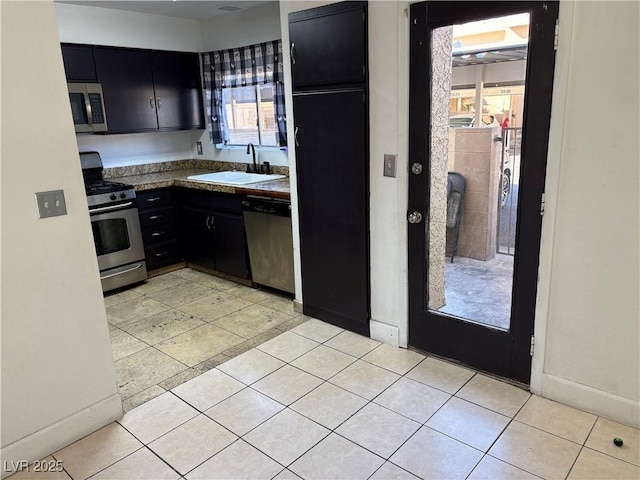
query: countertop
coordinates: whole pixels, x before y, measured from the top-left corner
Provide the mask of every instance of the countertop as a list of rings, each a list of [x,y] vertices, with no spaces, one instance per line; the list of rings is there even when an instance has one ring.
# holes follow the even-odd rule
[[[113,177],[111,179],[133,185],[136,191],[143,191],[157,188],[172,187],[174,186],[219,192],[243,195],[257,195],[267,197],[290,200],[290,192],[289,177],[286,178],[251,184],[240,187],[190,180],[186,177],[206,173],[211,173],[213,170],[198,169],[192,168],[190,169],[183,169],[118,177]]]

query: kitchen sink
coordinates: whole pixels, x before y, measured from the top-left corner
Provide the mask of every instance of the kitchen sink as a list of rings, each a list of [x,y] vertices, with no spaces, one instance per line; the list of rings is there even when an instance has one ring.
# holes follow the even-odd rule
[[[235,171],[224,171],[222,172],[218,172],[188,176],[188,180],[193,180],[214,183],[239,186],[285,178],[285,175],[273,174],[264,174],[250,173]]]

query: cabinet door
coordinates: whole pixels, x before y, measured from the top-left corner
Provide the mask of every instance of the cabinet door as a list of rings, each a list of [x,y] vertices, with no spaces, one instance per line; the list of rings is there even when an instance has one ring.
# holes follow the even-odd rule
[[[93,55],[93,51],[92,47],[86,46],[66,45],[62,45],[62,53],[66,77],[68,82],[96,82],[97,80]]]
[[[213,226],[215,233],[215,249],[216,269],[242,278],[250,278],[247,257],[245,234],[243,218],[238,216],[216,213],[214,216]]]
[[[304,313],[359,333],[369,335],[369,279],[368,168],[365,95],[362,89],[353,89],[294,94],[294,112],[299,144],[296,148],[303,298],[304,302]]]
[[[158,124],[160,129],[193,129],[204,128],[204,118],[198,54],[193,53],[171,52],[152,52],[151,57],[157,108]]]
[[[186,261],[212,269],[216,269],[215,254],[214,231],[212,228],[212,215],[208,212],[198,210],[187,207],[183,207],[181,211],[181,221],[182,237],[184,248],[184,256]]]
[[[110,48],[99,48],[95,47],[94,54],[98,81],[102,84],[108,128],[110,133],[121,133],[157,130],[158,127],[149,53],[145,51]]]
[[[366,15],[366,2],[343,2],[289,14],[289,25],[293,86],[294,90],[307,86],[353,83],[360,83],[366,81],[366,44],[367,40]]]

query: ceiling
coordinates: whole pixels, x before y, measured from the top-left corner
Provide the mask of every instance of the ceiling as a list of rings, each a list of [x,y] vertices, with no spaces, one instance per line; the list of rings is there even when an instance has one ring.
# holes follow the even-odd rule
[[[223,1],[195,0],[176,0],[170,1],[160,0],[54,0],[59,3],[115,9],[141,13],[152,14],[189,19],[199,20],[235,11],[249,8],[270,2],[263,0],[229,0]]]

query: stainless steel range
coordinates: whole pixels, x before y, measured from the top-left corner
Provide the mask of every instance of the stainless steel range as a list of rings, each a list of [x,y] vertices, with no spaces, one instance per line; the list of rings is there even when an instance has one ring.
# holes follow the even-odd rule
[[[105,180],[102,175],[103,167],[99,152],[81,152],[80,155],[94,239],[103,291],[108,291],[134,283],[146,280],[147,276],[146,266],[135,192],[131,185]]]

